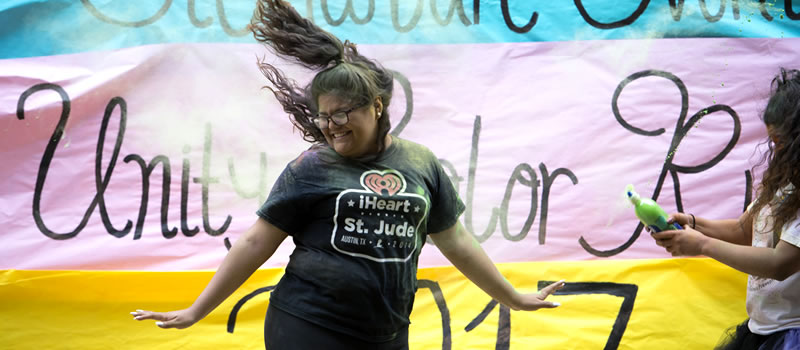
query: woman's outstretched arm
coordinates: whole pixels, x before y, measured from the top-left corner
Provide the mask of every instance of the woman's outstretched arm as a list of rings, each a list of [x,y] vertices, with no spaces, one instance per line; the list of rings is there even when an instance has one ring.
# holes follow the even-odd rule
[[[156,312],[140,310],[131,313],[136,320],[158,320],[157,325],[162,328],[187,328],[206,316],[229,296],[255,272],[265,261],[271,257],[288,234],[260,217],[233,245],[209,283],[191,306],[182,310],[166,312]]]
[[[545,300],[548,296],[564,286],[563,280],[547,286],[538,293],[530,294],[521,294],[505,279],[472,235],[458,221],[456,224],[442,232],[431,234],[429,236],[444,255],[453,265],[475,284],[494,299],[514,310],[536,310],[542,308],[554,308],[560,304],[551,302]]]

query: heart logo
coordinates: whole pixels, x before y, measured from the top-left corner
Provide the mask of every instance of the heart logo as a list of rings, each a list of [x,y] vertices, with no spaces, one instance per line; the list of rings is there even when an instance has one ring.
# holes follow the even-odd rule
[[[402,180],[398,175],[390,173],[388,174],[382,175],[375,173],[367,175],[364,179],[364,183],[367,188],[378,194],[382,194],[382,190],[386,190],[390,197],[402,189],[403,185]]]

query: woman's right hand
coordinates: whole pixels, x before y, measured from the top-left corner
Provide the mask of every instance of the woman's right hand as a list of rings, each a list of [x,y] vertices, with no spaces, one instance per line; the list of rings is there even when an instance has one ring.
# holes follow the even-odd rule
[[[161,328],[173,328],[182,329],[187,328],[199,321],[199,318],[192,313],[188,308],[183,310],[164,312],[157,312],[142,310],[137,310],[131,313],[134,317],[134,319],[139,321],[146,320],[157,320],[156,325]]]
[[[684,213],[674,213],[669,216],[668,220],[668,224],[672,224],[677,222],[680,226],[684,228],[691,227],[693,223],[691,222],[692,218],[691,219],[690,214]]]
[[[677,223],[683,228],[691,227],[691,218],[689,214],[683,213],[674,213],[669,215],[667,222],[669,224]],[[651,234],[656,233],[648,226],[644,226],[644,228],[647,232]]]

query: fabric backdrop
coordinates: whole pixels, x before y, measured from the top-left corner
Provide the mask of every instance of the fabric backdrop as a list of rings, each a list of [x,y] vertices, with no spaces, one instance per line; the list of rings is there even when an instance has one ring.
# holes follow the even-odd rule
[[[532,292],[549,282],[566,278],[568,286],[550,299],[562,303],[561,308],[517,313],[498,305],[455,270],[431,243],[422,250],[420,284],[410,330],[411,349],[707,349],[717,342],[724,330],[744,320],[745,275],[705,257],[673,258],[642,232],[623,191],[631,183],[642,196],[656,199],[667,212],[683,211],[710,218],[736,218],[744,211],[760,178],[758,165],[767,134],[760,119],[771,80],[781,67],[796,68],[800,47],[800,5],[791,1],[575,1],[294,0],[298,11],[395,72],[395,94],[390,107],[393,134],[428,146],[440,158],[467,208],[461,219],[513,285]],[[210,316],[188,330],[162,330],[148,322],[134,322],[128,313],[138,308],[164,310],[188,307],[210,278],[230,246],[256,219],[255,213],[286,163],[308,147],[270,93],[256,63],[260,58],[275,64],[305,84],[314,74],[279,60],[244,30],[255,6],[254,1],[212,1],[8,0],[0,4],[0,284],[0,344],[9,349],[172,349],[263,348],[263,321],[270,291],[279,280],[293,246],[288,239],[262,268]]]

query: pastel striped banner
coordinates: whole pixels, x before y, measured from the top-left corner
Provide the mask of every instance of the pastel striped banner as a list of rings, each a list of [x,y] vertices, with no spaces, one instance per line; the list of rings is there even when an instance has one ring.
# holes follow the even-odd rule
[[[363,51],[397,72],[395,100],[390,107],[394,134],[429,146],[441,159],[468,208],[462,219],[497,262],[565,260],[660,258],[668,255],[642,234],[622,194],[626,184],[635,184],[642,195],[655,197],[669,211],[687,210],[714,218],[736,217],[743,211],[758,175],[750,173],[758,143],[766,137],[759,117],[770,80],[780,66],[791,66],[800,51],[799,39],[664,39],[553,43],[381,46],[362,46]],[[0,152],[4,182],[0,204],[5,242],[0,248],[0,269],[185,270],[215,268],[226,252],[226,246],[255,220],[255,212],[285,164],[307,147],[269,93],[259,89],[265,82],[255,66],[256,56],[268,54],[260,46],[235,44],[148,45],[116,51],[6,60],[0,66]],[[421,266],[448,264],[435,248],[422,251]],[[292,247],[286,243],[268,266],[283,266]],[[304,80],[310,73],[286,66],[290,74]]]

